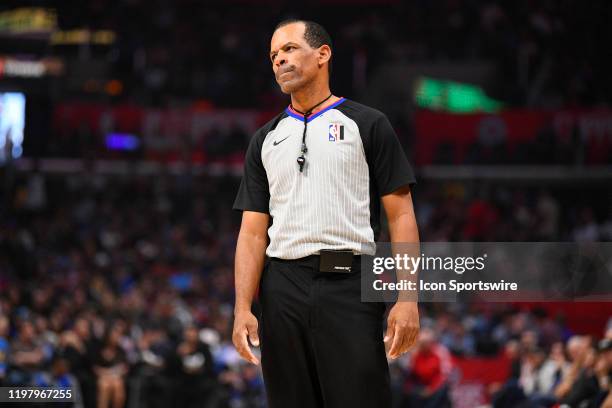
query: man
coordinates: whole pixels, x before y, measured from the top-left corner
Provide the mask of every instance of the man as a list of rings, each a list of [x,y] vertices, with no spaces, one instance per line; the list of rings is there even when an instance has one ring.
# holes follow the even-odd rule
[[[414,175],[388,119],[381,112],[332,94],[329,87],[332,52],[331,40],[324,28],[314,22],[290,20],[279,24],[272,35],[270,57],[276,80],[283,92],[292,96],[290,106],[256,132],[247,151],[243,179],[233,208],[243,212],[235,259],[236,298],[233,342],[241,356],[255,364],[260,363],[248,345],[258,346],[261,337],[262,370],[270,408],[305,408],[389,407],[391,403],[388,365],[385,353],[386,344],[390,358],[396,358],[413,346],[418,333],[419,320],[416,302],[399,301],[390,309],[384,343],[382,325],[386,304],[361,302],[360,254],[373,255],[380,226],[380,197],[388,218],[391,241],[396,242],[419,242],[409,186],[415,183]],[[261,313],[259,322],[250,309],[258,284]]]
[[[404,405],[412,407],[445,407],[450,406],[448,387],[448,378],[452,369],[452,358],[450,353],[446,347],[437,341],[434,331],[430,328],[423,328],[418,337],[417,347],[410,357],[410,374],[405,383],[405,387],[406,401]]]

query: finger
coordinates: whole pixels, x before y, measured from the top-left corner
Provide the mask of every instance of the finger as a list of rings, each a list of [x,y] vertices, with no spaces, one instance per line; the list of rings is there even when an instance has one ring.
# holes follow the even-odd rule
[[[398,353],[399,347],[403,341],[403,338],[404,334],[402,329],[399,324],[395,324],[395,328],[393,336],[393,340],[392,345],[389,351],[389,356],[394,359],[397,357]]]
[[[388,341],[392,340],[394,331],[395,324],[395,320],[389,320],[387,326],[386,334],[383,341],[386,342],[390,342]]]
[[[248,335],[250,341],[252,345],[256,347],[260,345],[259,344],[258,327],[256,323],[251,325],[247,325]]]
[[[397,350],[396,357],[399,357],[407,351],[408,347],[409,335],[410,337],[409,329],[406,325],[401,328],[401,339],[402,339],[400,344],[398,344]]]
[[[407,341],[406,348],[405,352],[406,351],[408,350],[416,344],[419,332],[419,328],[418,327],[414,327],[410,329],[409,334],[409,341]]]
[[[237,350],[242,357],[248,361],[254,364],[259,364],[258,360],[252,352],[248,344],[247,337],[247,331],[246,328],[240,336],[239,341],[239,345],[237,348]]]
[[[405,335],[403,344],[401,349],[401,353],[404,353],[408,351],[415,341],[416,338],[414,328],[409,326],[408,326],[405,331]]]

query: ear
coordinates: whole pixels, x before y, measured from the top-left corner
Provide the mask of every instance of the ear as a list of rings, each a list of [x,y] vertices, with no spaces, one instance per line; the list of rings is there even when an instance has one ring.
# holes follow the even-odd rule
[[[327,62],[331,59],[332,53],[331,48],[327,45],[325,44],[318,48],[318,63],[319,67],[321,67]]]

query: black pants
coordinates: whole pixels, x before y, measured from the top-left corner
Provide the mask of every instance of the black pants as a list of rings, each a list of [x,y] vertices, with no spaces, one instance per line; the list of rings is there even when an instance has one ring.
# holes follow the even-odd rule
[[[355,256],[352,273],[322,273],[318,271],[318,255],[295,260],[270,259],[263,271],[260,287],[261,316],[259,323],[259,332],[261,341],[262,367],[269,408],[387,408],[391,406],[389,370],[383,342],[383,320],[386,304],[381,302],[377,303],[361,302],[360,260]]]

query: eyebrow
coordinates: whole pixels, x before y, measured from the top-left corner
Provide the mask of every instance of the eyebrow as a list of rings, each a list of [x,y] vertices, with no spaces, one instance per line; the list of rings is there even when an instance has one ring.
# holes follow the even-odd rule
[[[282,49],[288,46],[289,45],[295,45],[297,46],[298,44],[294,42],[291,41],[284,44],[284,45],[279,48],[280,49]],[[278,52],[278,50],[272,50],[269,55],[272,56],[273,54]]]

